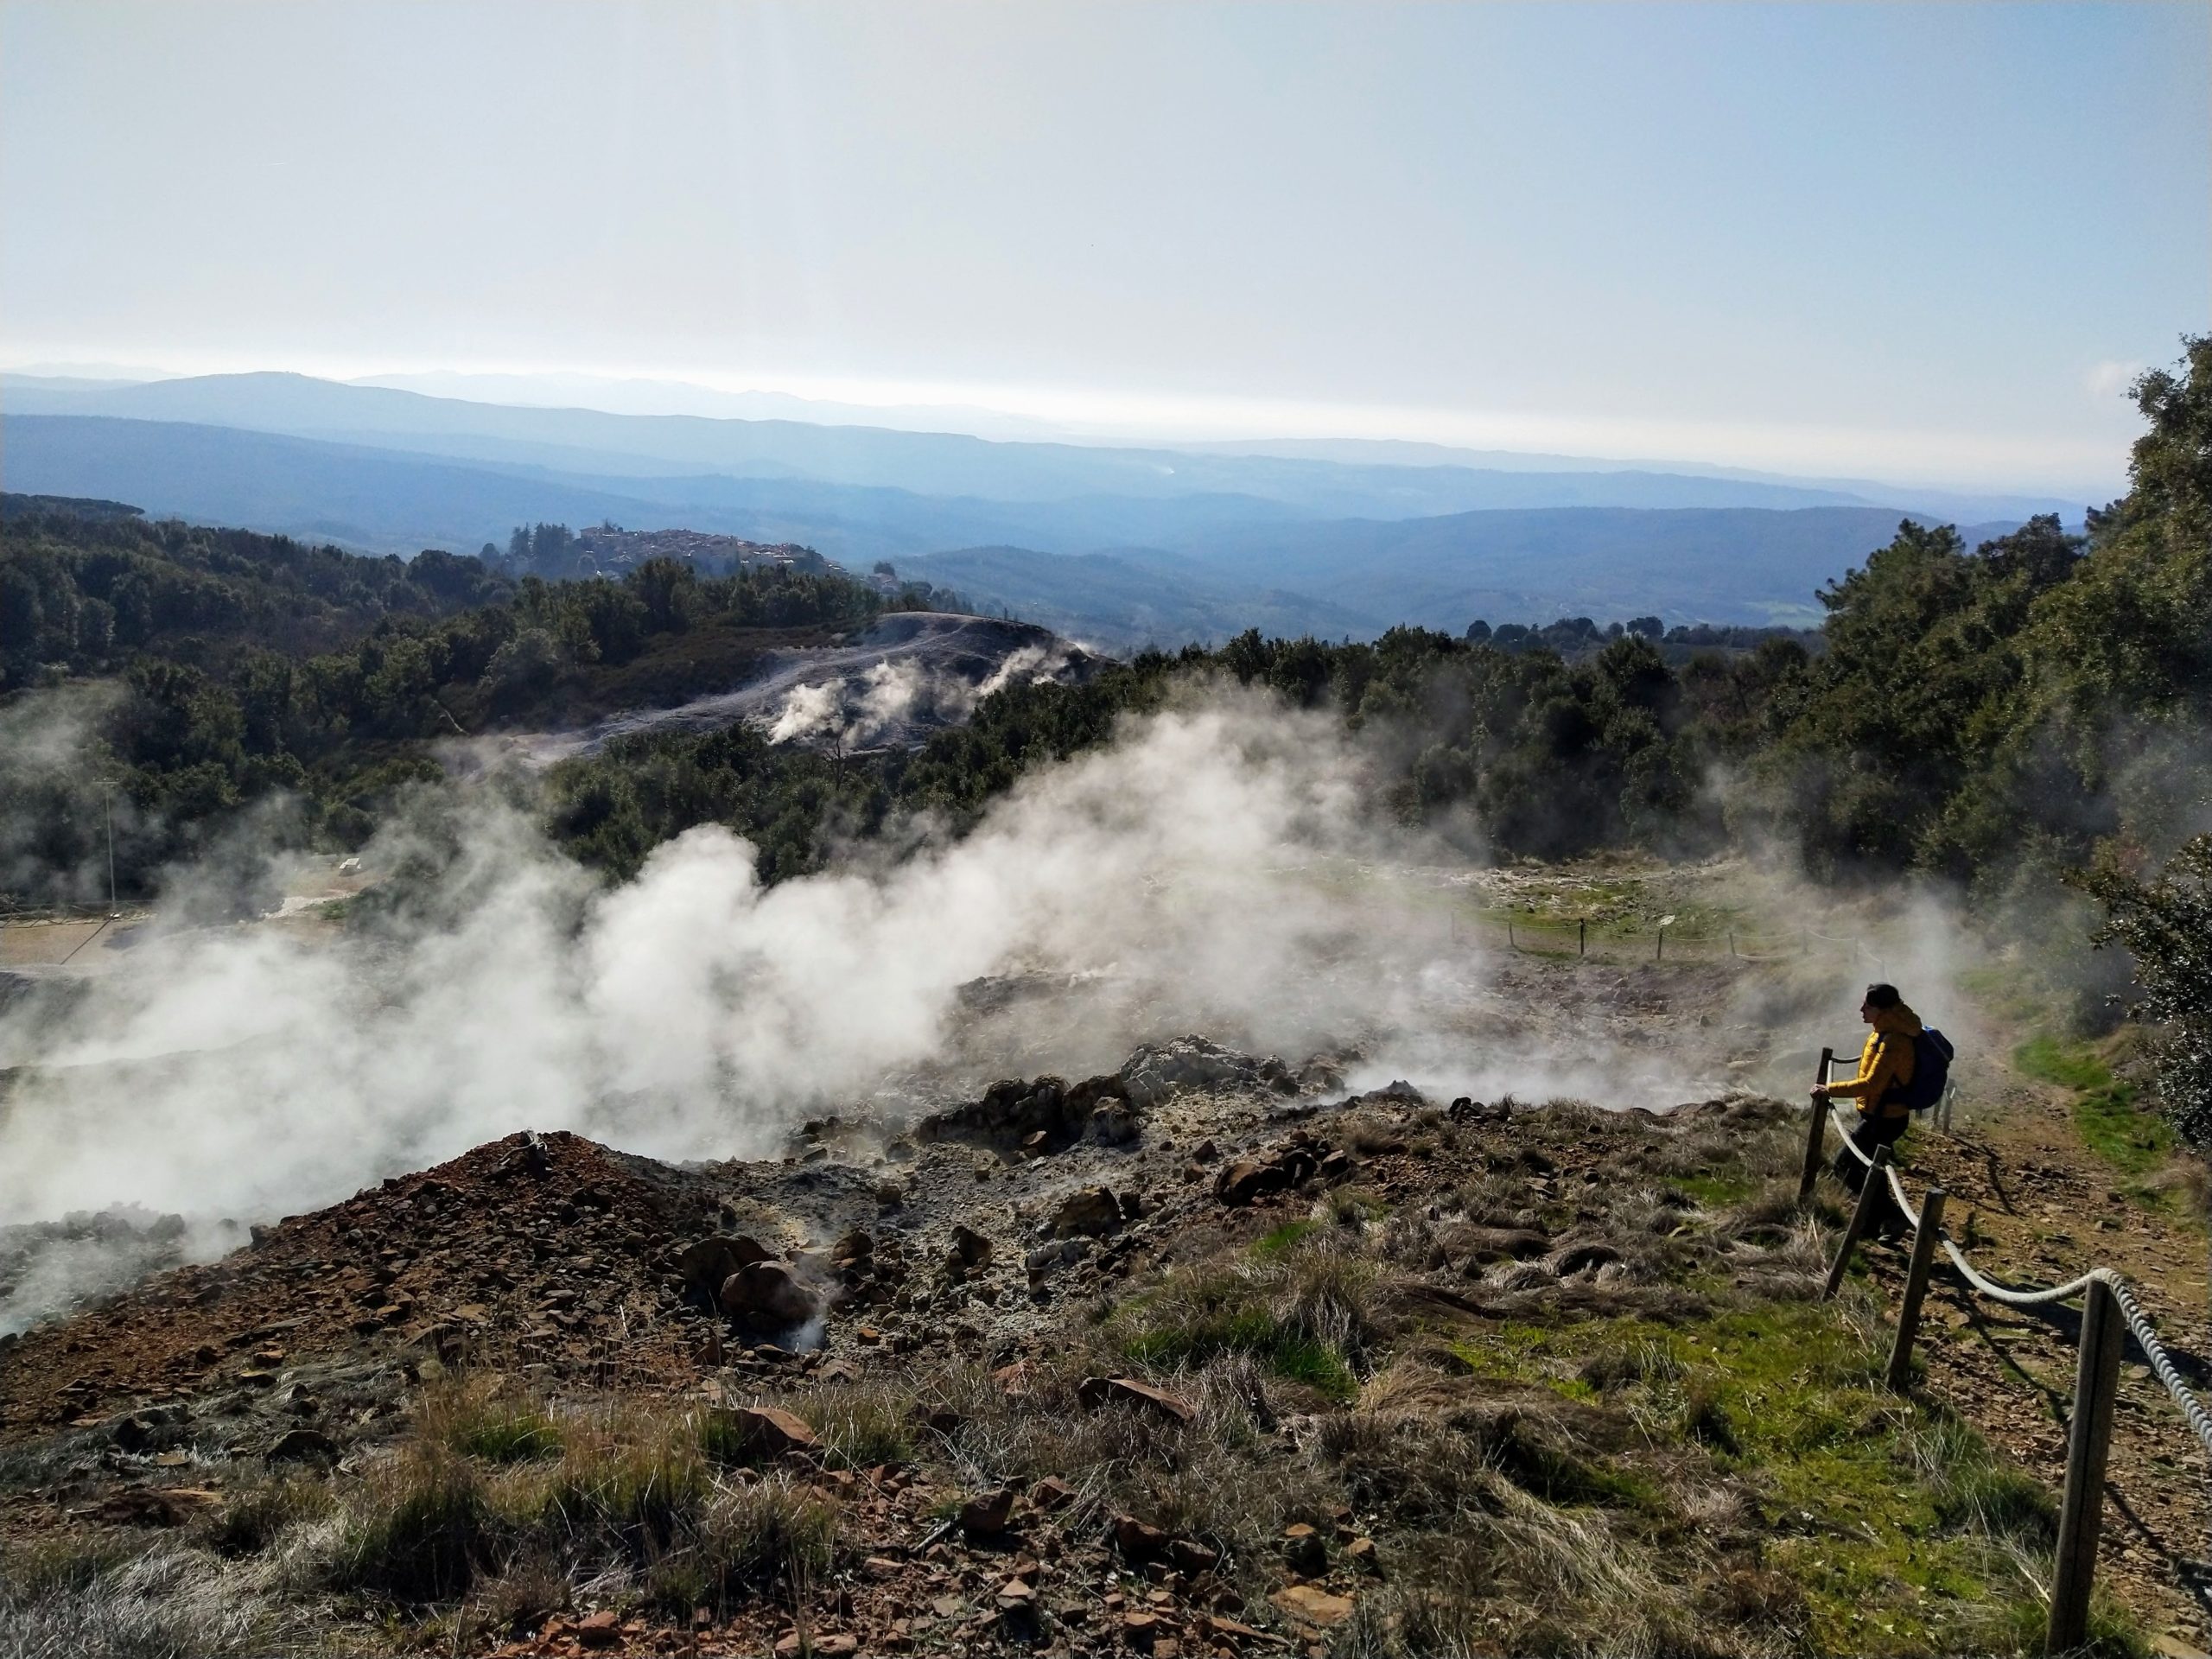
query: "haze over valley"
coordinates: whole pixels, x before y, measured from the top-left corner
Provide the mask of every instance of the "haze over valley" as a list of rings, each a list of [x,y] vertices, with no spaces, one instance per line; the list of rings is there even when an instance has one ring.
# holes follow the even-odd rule
[[[1456,629],[1478,616],[1548,620],[1554,615],[1662,612],[1688,622],[1804,623],[1818,615],[1809,595],[1888,537],[1901,517],[1961,524],[1974,542],[2003,533],[2038,512],[2077,522],[2088,503],[1561,461],[1516,470],[1512,457],[1421,451],[1421,462],[987,440],[955,433],[474,403],[271,373],[95,385],[28,375],[0,379],[0,435],[16,492],[125,500],[151,512],[408,556],[425,546],[471,554],[519,521],[682,527],[809,545],[854,569],[891,559],[907,573],[1069,632],[1120,648],[1224,638],[1245,627],[1368,639],[1398,623]]]

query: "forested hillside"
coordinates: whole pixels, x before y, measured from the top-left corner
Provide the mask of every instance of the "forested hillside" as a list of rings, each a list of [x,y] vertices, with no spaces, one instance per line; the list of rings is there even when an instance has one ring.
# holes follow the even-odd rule
[[[409,561],[368,558],[276,537],[48,503],[10,512],[0,538],[0,709],[18,740],[0,760],[0,888],[14,904],[87,897],[105,885],[105,803],[116,802],[116,874],[123,893],[143,895],[159,887],[162,867],[212,844],[249,809],[282,805],[266,832],[299,844],[357,845],[398,786],[444,775],[426,744],[507,721],[540,722],[590,715],[610,699],[671,700],[741,674],[751,656],[770,644],[807,643],[915,602],[839,576],[772,569],[709,578],[673,560],[654,560],[616,580],[512,582],[477,558],[427,551]]]

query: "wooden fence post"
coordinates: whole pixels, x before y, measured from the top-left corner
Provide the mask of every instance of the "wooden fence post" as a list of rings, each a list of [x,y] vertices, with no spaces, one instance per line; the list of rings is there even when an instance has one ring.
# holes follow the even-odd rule
[[[1802,1205],[1811,1197],[1824,1154],[1824,1131],[1829,1108],[1826,1099],[1815,1097],[1813,1102],[1798,1199]],[[1824,1085],[1827,1081],[1833,1060],[1833,1050],[1825,1047],[1821,1050],[1816,1082]]]
[[[1658,931],[1655,960],[1663,961],[1663,953],[1665,929],[1662,925]]]
[[[2093,1279],[2086,1296],[2068,1446],[2066,1484],[2062,1502],[2046,1650],[2050,1656],[2074,1652],[2085,1640],[2101,1524],[2102,1492],[2125,1330],[2125,1319],[2107,1282]]]
[[[1586,956],[1586,918],[1578,922],[1578,957]]]
[[[1890,1160],[1890,1148],[1884,1147],[1876,1148],[1872,1166],[1866,1170],[1853,1211],[1829,1273],[1821,1300],[1833,1300],[1840,1286],[1855,1249],[1870,1225],[1875,1207],[1881,1198],[1886,1196],[1886,1172]]]
[[[1729,952],[1732,958],[1738,957],[1738,952],[1735,934],[1732,927],[1728,931],[1727,939]]]
[[[1939,1185],[1931,1188],[1924,1198],[1900,1310],[1895,1340],[1885,1378],[1890,1390],[1902,1394],[1909,1391],[1912,1351],[1947,1196],[1946,1190]]]
[[[1515,938],[1514,925],[1510,915],[1508,919],[1509,949],[1517,949]]]

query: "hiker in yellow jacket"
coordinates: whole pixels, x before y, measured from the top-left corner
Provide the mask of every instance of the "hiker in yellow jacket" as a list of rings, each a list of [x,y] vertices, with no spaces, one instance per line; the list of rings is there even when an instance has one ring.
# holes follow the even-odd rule
[[[1878,1147],[1894,1145],[1910,1125],[1911,1111],[1902,1097],[1915,1072],[1916,1048],[1913,1039],[1924,1030],[1921,1020],[1891,984],[1878,983],[1868,986],[1859,1013],[1871,1030],[1863,1047],[1857,1076],[1814,1087],[1815,1098],[1845,1097],[1855,1101],[1859,1121],[1850,1136],[1852,1145],[1870,1159]],[[1883,1183],[1872,1220],[1876,1230],[1886,1236],[1907,1230],[1907,1223]],[[1860,1189],[1868,1169],[1847,1152],[1838,1153],[1834,1171],[1855,1193]]]

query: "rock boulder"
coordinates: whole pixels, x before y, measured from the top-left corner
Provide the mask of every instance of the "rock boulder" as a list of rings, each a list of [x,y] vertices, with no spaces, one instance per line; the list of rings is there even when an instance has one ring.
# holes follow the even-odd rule
[[[721,1286],[718,1300],[722,1312],[731,1317],[759,1323],[783,1325],[799,1325],[815,1317],[819,1311],[818,1298],[799,1281],[788,1263],[771,1259],[752,1262],[728,1276]]]

